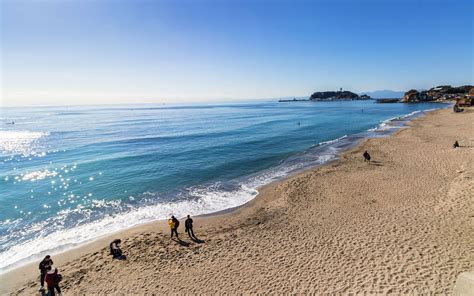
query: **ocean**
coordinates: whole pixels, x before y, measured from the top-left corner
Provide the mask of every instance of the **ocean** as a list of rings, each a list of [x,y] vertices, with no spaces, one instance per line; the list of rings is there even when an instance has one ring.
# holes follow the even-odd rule
[[[0,108],[0,273],[51,253],[65,250],[107,234],[154,220],[165,219],[172,214],[178,217],[210,213],[242,205],[256,196],[259,187],[297,172],[336,159],[340,152],[354,145],[364,138],[383,136],[399,128],[405,120],[429,110],[447,107],[443,104],[379,104],[369,101],[316,102],[289,102],[261,101],[215,104],[161,105],[124,105],[63,107]]]

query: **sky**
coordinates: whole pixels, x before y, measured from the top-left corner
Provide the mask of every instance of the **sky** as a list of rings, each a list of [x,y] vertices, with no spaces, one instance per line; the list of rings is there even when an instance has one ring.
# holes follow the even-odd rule
[[[360,92],[384,89],[401,90],[429,88],[441,84],[461,85],[474,83],[473,65],[474,53],[473,43],[474,1],[468,0],[268,0],[189,0],[185,1],[95,0],[29,0],[1,0],[1,53],[0,58],[1,106],[110,104],[115,103],[170,103],[307,96],[316,91],[343,89]]]

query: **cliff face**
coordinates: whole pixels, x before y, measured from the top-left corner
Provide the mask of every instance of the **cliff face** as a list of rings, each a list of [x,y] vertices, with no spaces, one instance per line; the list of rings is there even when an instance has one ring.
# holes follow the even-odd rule
[[[414,89],[412,89],[405,93],[403,97],[403,102],[417,102],[424,101],[425,95],[427,94],[423,94]]]
[[[426,90],[420,92],[414,89],[410,90],[404,94],[403,98],[403,102],[418,102],[437,101],[452,100],[456,99],[461,98],[468,94],[469,92],[474,86],[468,85],[461,86],[457,87],[453,87],[449,85],[442,85]]]
[[[366,95],[364,95],[360,96],[352,92],[348,91],[326,91],[322,92],[316,92],[311,95],[310,100],[361,100],[370,99],[370,97]]]

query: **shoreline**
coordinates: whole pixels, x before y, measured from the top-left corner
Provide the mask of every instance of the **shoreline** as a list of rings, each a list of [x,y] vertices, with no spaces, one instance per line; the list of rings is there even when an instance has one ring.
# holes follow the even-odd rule
[[[283,181],[312,169],[327,165],[339,160],[345,153],[355,148],[370,138],[385,137],[391,136],[398,132],[400,129],[405,128],[410,121],[431,112],[438,110],[442,110],[449,107],[443,107],[441,108],[431,109],[420,111],[416,111],[399,116],[386,119],[379,123],[376,127],[351,135],[345,135],[336,139],[321,142],[300,153],[307,153],[315,148],[332,147],[331,144],[342,144],[341,150],[336,153],[333,158],[322,163],[310,163],[299,168],[293,170],[283,177],[278,177],[263,185],[258,186],[253,190],[258,191],[256,195],[248,201],[240,205],[194,216],[195,217],[207,217],[218,216],[223,214],[230,213],[239,208],[244,206],[251,201],[258,197],[260,189],[273,183]],[[95,242],[110,238],[115,235],[138,227],[139,228],[148,224],[163,223],[168,219],[164,218],[141,223],[122,229],[114,231],[110,234],[102,235],[87,240],[71,247],[63,246],[61,248],[52,250],[47,252],[49,255],[56,256],[79,249]],[[20,270],[25,267],[31,265],[35,265],[36,261],[41,260],[41,254],[38,258],[30,259],[26,258],[21,260],[17,266],[13,267],[6,266],[5,270],[0,270],[0,276],[16,271]],[[184,217],[179,217],[179,219],[184,219]],[[325,151],[318,151],[320,153]]]
[[[257,196],[248,202],[240,206],[209,214],[201,215],[195,218],[195,224],[200,226],[196,230],[199,236],[201,229],[208,229],[208,232],[222,234],[216,229],[216,225],[223,224],[221,220],[237,220],[239,227],[248,223],[241,221],[243,217],[247,220],[251,213],[258,212],[262,207],[265,209],[267,203],[274,203],[276,199],[272,194],[296,180],[303,179],[309,175],[343,166],[355,154],[370,142],[375,142],[395,138],[407,129],[403,127],[386,137],[380,139],[376,138],[371,138],[360,141],[357,145],[342,153],[337,160],[326,163],[320,166],[307,168],[302,171],[271,183],[259,188],[259,192]],[[67,262],[74,261],[93,252],[97,255],[97,250],[103,251],[107,248],[109,240],[113,237],[121,237],[124,242],[124,250],[127,254],[127,244],[129,239],[139,237],[145,233],[155,233],[160,237],[165,238],[168,232],[166,221],[160,220],[141,224],[125,230],[120,231],[66,251],[59,254],[54,255],[54,260],[60,269]],[[10,284],[4,286],[5,291],[1,291],[2,293],[19,289],[23,283],[33,280],[36,275],[36,263],[31,263],[24,266],[8,271],[2,275],[2,282],[6,282]],[[416,125],[417,122],[438,113],[449,112],[449,110],[443,109],[429,112],[423,117],[417,117],[408,123],[409,126]],[[23,287],[23,291],[28,288]],[[207,243],[203,245],[207,247]]]
[[[343,153],[355,147],[367,138],[384,137],[389,136],[405,126],[409,121],[425,114],[431,111],[447,108],[446,107],[432,109],[415,111],[402,115],[386,119],[382,121],[375,127],[353,134],[344,136],[331,140],[321,142],[312,146],[311,147],[285,159],[279,164],[272,167],[282,169],[281,164],[286,162],[296,155],[308,155],[310,159],[306,159],[301,165],[286,171],[284,176],[271,177],[267,180],[262,185],[252,186],[249,189],[256,192],[252,198],[239,205],[210,212],[201,214],[196,214],[196,216],[210,216],[228,212],[245,204],[256,197],[260,188],[274,182],[280,181],[308,170],[313,169],[339,159]],[[100,235],[75,243],[65,244],[50,250],[42,251],[40,253],[31,255],[5,267],[0,268],[0,275],[13,271],[26,265],[31,264],[41,259],[45,254],[56,255],[73,250],[85,245],[92,243],[97,240],[110,235],[108,234],[98,234]],[[168,218],[160,218],[151,220],[137,223],[137,224],[112,231],[111,233],[119,233],[128,229],[155,222],[165,220]],[[326,160],[319,162],[319,157],[330,157]],[[338,151],[327,154],[329,149],[335,149]],[[316,161],[313,156],[316,156]],[[140,211],[140,208],[135,209]],[[34,244],[34,241],[29,243]]]

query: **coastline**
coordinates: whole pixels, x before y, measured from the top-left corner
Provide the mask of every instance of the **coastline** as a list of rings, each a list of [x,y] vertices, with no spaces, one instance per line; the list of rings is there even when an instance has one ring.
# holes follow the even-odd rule
[[[425,110],[418,110],[388,118],[378,122],[376,126],[360,132],[321,142],[281,160],[279,164],[275,164],[271,167],[262,171],[249,175],[241,181],[242,187],[237,193],[246,193],[243,199],[239,194],[239,199],[227,198],[234,201],[223,207],[199,213],[191,213],[195,216],[207,216],[229,211],[244,204],[256,197],[260,188],[273,182],[285,179],[310,169],[324,165],[339,158],[342,153],[354,147],[366,138],[384,137],[394,133],[412,119],[431,111],[444,108],[444,107]],[[2,254],[4,260],[0,269],[0,275],[37,261],[41,259],[45,254],[56,255],[66,252],[95,241],[112,233],[116,233],[145,224],[168,219],[164,216],[154,217],[150,216],[146,219],[141,219],[139,211],[154,211],[161,206],[159,204],[145,206],[117,216],[114,223],[109,219],[105,224],[106,218],[71,229],[65,229],[64,233],[58,233],[51,236],[52,240],[48,243],[44,240],[32,241],[28,244],[31,246],[37,243],[37,248],[32,250],[28,257],[19,259],[14,248],[7,254]],[[24,254],[24,250],[20,249],[18,255]],[[182,217],[190,212],[181,212]],[[127,225],[127,221],[132,221],[132,225]],[[97,234],[93,236],[87,234],[91,232]],[[103,224],[107,229],[95,230],[101,229]],[[19,247],[28,247],[20,244]],[[50,245],[56,245],[52,249]],[[177,213],[171,211],[167,213]],[[58,246],[54,243],[58,241]]]
[[[289,203],[287,199],[291,199],[295,195],[299,197],[304,196],[306,200],[308,193],[317,192],[313,188],[305,191],[309,185],[303,180],[313,179],[313,175],[324,175],[328,172],[342,168],[348,164],[359,166],[357,159],[361,151],[368,147],[374,149],[373,145],[387,140],[400,138],[400,134],[409,129],[402,128],[389,137],[364,140],[355,147],[343,153],[338,160],[327,163],[320,167],[308,168],[297,174],[264,186],[260,189],[257,197],[239,207],[201,216],[195,218],[196,234],[208,242],[187,248],[189,249],[207,249],[215,247],[224,239],[234,232],[243,235],[240,230],[249,227],[266,228],[268,223],[272,224],[275,220],[281,222],[278,215],[265,215],[263,221],[256,219],[258,223],[254,224],[255,216],[259,217],[259,213],[268,211],[275,212],[288,210],[289,205],[295,208],[302,206],[297,200]],[[175,251],[181,247],[174,245],[170,245],[169,241],[165,241],[168,236],[168,230],[165,221],[155,221],[136,226],[126,230],[118,232],[54,256],[54,260],[60,270],[64,270],[65,281],[69,279],[77,281],[77,275],[67,269],[68,262],[75,261],[81,261],[92,258],[97,261],[103,260],[102,264],[111,265],[110,258],[101,258],[107,251],[108,242],[114,237],[120,237],[124,242],[124,249],[125,253],[133,247],[138,247],[148,240],[152,233],[154,238],[164,242],[157,243],[166,250],[171,249],[171,253],[163,256],[178,256]],[[16,290],[25,293],[29,293],[39,285],[31,281],[35,280],[37,270],[36,264],[32,263],[6,273],[2,275],[2,282],[9,284],[2,285],[3,293]],[[417,118],[407,124],[410,126],[419,127],[421,122],[428,121],[437,115],[447,117],[451,110],[442,109],[428,113],[425,117]],[[65,283],[66,291],[79,291],[77,287],[75,285]],[[120,291],[105,286],[103,292]],[[339,209],[345,204],[337,202],[335,209]],[[472,116],[473,112],[466,112],[463,116]],[[395,151],[380,151],[381,155]],[[376,160],[380,157],[378,152],[375,156]],[[325,292],[339,292],[332,289]],[[317,221],[316,225],[321,226],[321,221]],[[149,287],[142,291],[151,291]],[[170,292],[178,292],[175,290],[166,290]],[[306,215],[304,208],[301,214]],[[378,167],[376,161],[373,167]],[[123,261],[118,265],[125,265]],[[295,289],[286,291],[300,291]],[[25,287],[24,282],[29,282]],[[247,291],[252,291],[250,286]],[[269,292],[267,289],[261,292]],[[284,252],[279,247],[279,251]],[[384,166],[383,162],[380,166]]]

